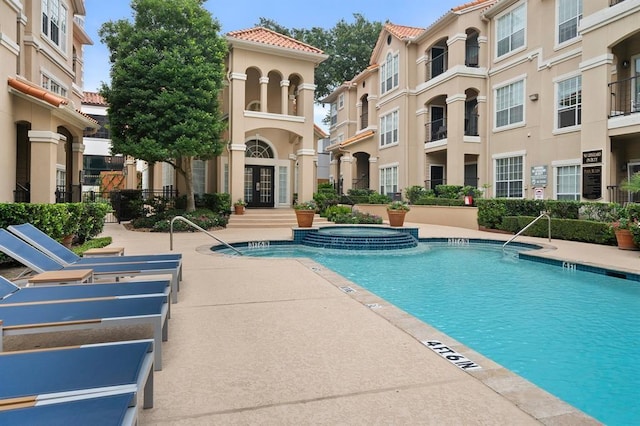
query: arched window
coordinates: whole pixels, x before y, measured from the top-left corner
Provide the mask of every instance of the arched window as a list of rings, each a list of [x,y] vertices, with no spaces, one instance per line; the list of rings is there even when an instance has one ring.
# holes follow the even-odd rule
[[[245,157],[250,158],[274,158],[273,150],[271,148],[268,144],[259,140],[256,139],[246,142],[246,146]]]

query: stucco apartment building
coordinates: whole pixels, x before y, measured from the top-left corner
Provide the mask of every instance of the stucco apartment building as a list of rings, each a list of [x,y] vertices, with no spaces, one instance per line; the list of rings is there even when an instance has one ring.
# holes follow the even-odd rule
[[[79,200],[83,150],[83,135],[97,131],[98,123],[79,111],[82,98],[83,46],[92,43],[83,28],[84,4],[83,0],[46,0],[36,1],[0,0],[0,136],[0,202],[24,201],[47,203],[64,200]]]
[[[488,196],[497,197],[616,201],[627,201],[631,195],[617,191],[621,182],[640,167],[640,0],[477,0],[456,7],[423,29],[386,23],[372,52],[370,65],[323,100],[331,105],[330,150],[332,156],[330,177],[346,192],[350,188],[371,188],[383,193],[398,193],[408,186],[423,185],[430,189],[439,184],[470,185],[485,189]]]
[[[105,147],[104,136],[98,133],[100,116],[104,116],[105,107],[98,98],[84,97],[82,82],[83,68],[82,47],[92,43],[83,28],[83,18],[86,13],[83,0],[44,0],[38,1],[0,0],[0,166],[0,202],[24,201],[33,202],[80,201],[84,178],[83,155],[88,145],[87,156],[112,157]],[[227,144],[221,157],[208,161],[195,161],[196,189],[200,192],[229,192],[234,199],[243,198],[251,207],[284,207],[292,204],[296,195],[301,199],[310,199],[316,187],[318,140],[328,136],[313,123],[314,95],[314,70],[327,56],[318,49],[263,28],[230,32],[226,37],[230,48],[227,60],[227,85],[223,94],[223,106],[228,122]],[[142,183],[145,189],[160,189],[172,184],[180,191],[185,187],[169,165],[157,164],[143,166]],[[136,165],[133,159],[124,159],[128,188],[138,188]]]

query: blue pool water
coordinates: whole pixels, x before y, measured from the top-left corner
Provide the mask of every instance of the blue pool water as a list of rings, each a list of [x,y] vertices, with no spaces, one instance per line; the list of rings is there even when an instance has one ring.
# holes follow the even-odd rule
[[[422,320],[608,425],[640,424],[640,286],[639,282],[585,272],[518,259],[513,253],[507,255],[499,248],[483,246],[453,247],[421,244],[417,249],[363,253],[339,250],[319,250],[297,246],[285,246],[251,251],[250,255],[286,257],[302,256],[311,258]]]

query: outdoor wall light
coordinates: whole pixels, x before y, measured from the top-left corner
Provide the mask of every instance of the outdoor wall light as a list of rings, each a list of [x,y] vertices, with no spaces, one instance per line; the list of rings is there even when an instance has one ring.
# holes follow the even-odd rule
[[[534,93],[529,95],[529,99],[532,101],[537,101],[539,97],[538,93]]]

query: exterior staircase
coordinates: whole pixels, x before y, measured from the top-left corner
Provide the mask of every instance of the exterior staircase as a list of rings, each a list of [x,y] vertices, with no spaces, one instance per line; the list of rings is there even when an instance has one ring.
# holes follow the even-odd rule
[[[229,217],[227,228],[294,228],[298,226],[294,209],[245,209],[244,214],[240,215],[232,213]],[[331,224],[332,223],[316,214],[314,218],[313,227],[320,226]]]

